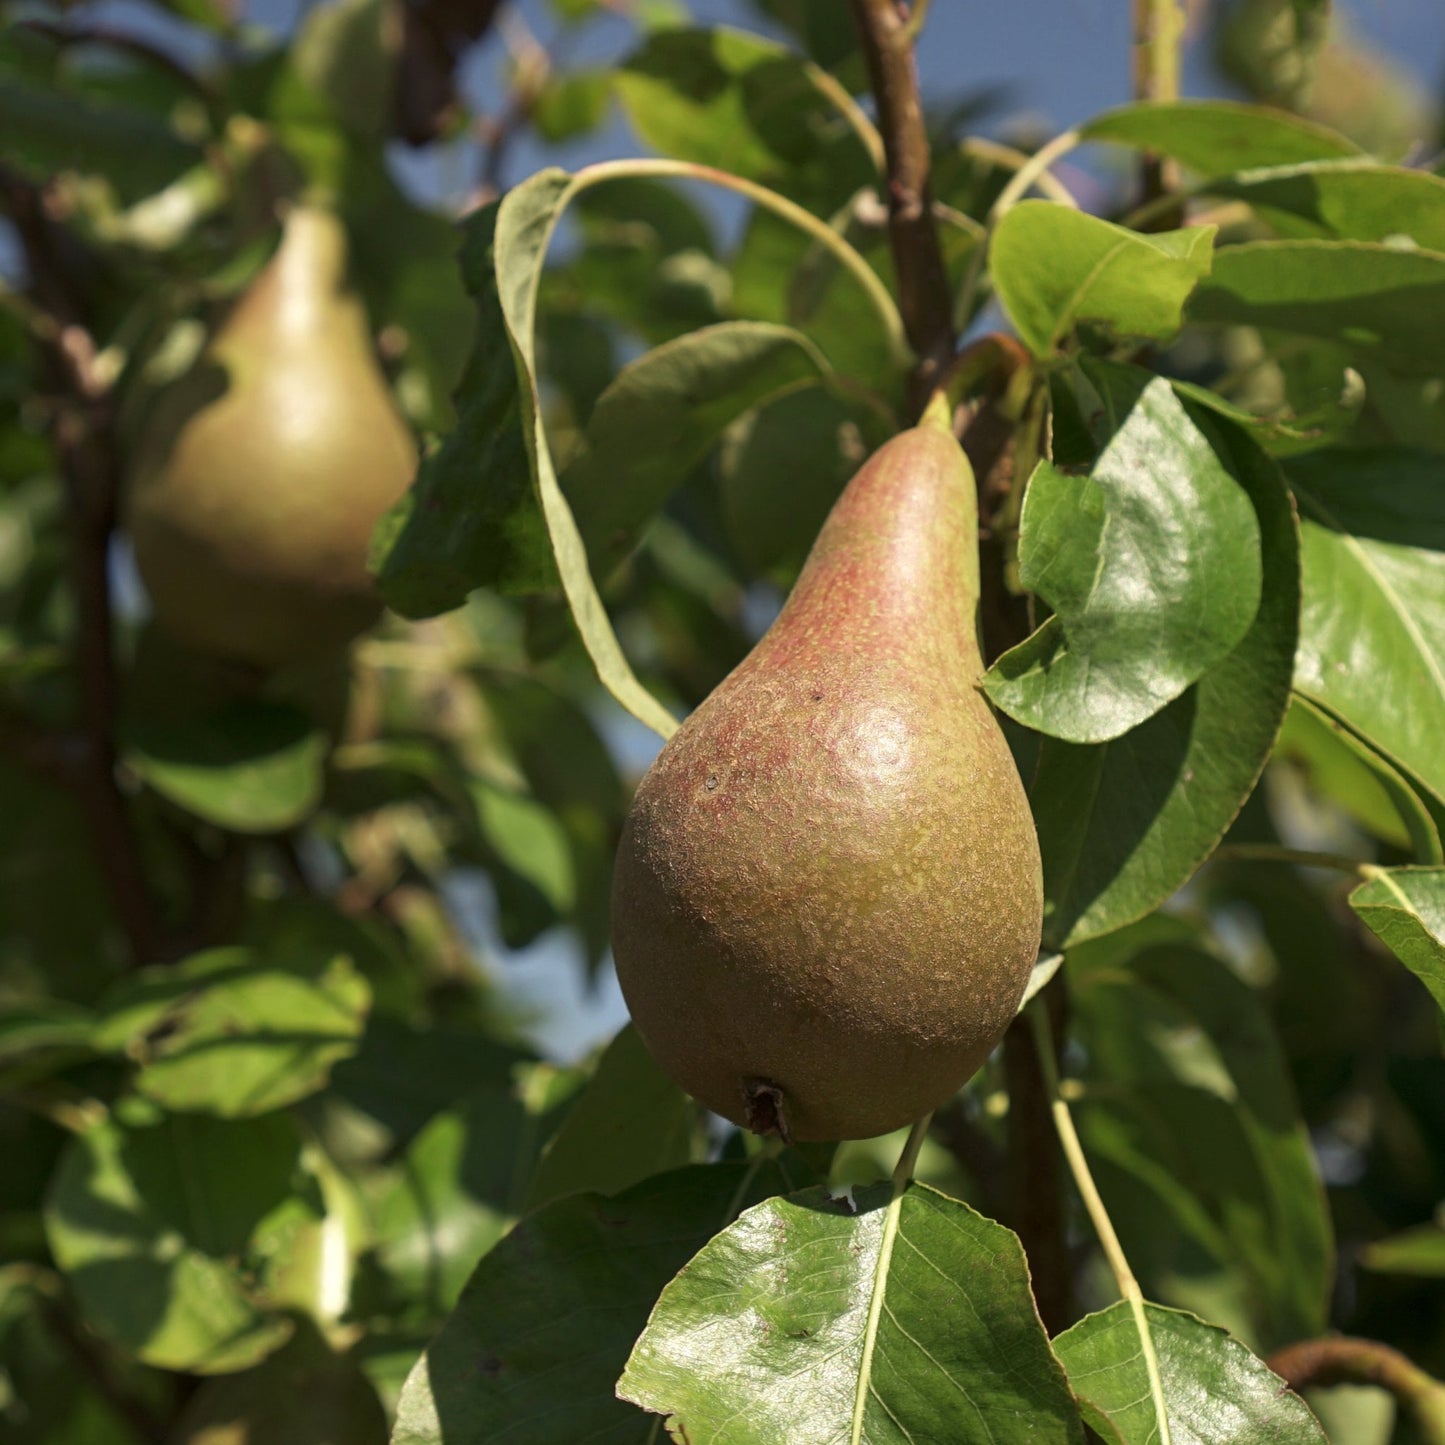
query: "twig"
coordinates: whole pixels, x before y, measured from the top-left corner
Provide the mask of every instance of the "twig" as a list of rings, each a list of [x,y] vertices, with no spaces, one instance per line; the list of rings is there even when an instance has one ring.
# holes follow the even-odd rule
[[[1379,1341],[1341,1336],[1298,1342],[1274,1352],[1266,1360],[1267,1365],[1295,1391],[1339,1384],[1373,1385],[1389,1391],[1414,1418],[1427,1445],[1445,1445],[1445,1384],[1422,1371],[1401,1352]]]
[[[1051,1057],[1047,1069],[1038,1054],[1043,1045],[1032,1033],[1026,1016],[1016,1019],[1004,1036],[1003,1061],[1008,1097],[1006,1170],[1007,1174],[1008,1222],[1019,1236],[1029,1263],[1036,1303],[1042,1320],[1051,1337],[1072,1323],[1072,1269],[1067,1240],[1062,1161],[1051,1112],[1048,1078],[1057,1061]],[[1057,979],[1034,1006],[1062,1010],[1063,996]]]
[[[1173,1445],[1158,1359],[1148,1321],[1143,1294],[1133,1274],[1092,1175],[1068,1106],[1060,1092],[1052,1030],[1045,1010],[1037,999],[1025,1013],[1034,1028],[1038,1056],[1049,1092],[1054,1123],[1077,1188],[1123,1299],[1127,1302],[1133,1316],[1146,1369],[1155,1415],[1159,1445]]]
[[[1220,846],[1212,856],[1212,861],[1257,861],[1299,865],[1367,876],[1378,870],[1369,862],[1338,854],[1291,848],[1284,845],[1239,843]]]
[[[914,400],[920,408],[955,346],[950,289],[932,209],[930,148],[917,81],[912,44],[915,20],[921,22],[922,14],[916,2],[911,15],[904,15],[893,0],[850,0],[876,103],[886,159],[890,244],[898,280],[900,307],[908,339],[918,358],[913,379]]]
[[[95,45],[126,52],[182,81],[209,105],[218,98],[214,87],[202,76],[192,71],[174,56],[137,35],[107,24],[93,23],[82,26],[69,23],[58,25],[42,19],[25,19],[16,26],[43,36],[62,47]]]
[[[1184,32],[1185,16],[1176,0],[1134,0],[1133,21],[1134,94],[1136,99],[1147,101],[1174,101],[1180,93],[1180,43]],[[1154,153],[1146,151],[1141,162],[1142,199],[1148,202],[1172,193],[1178,187],[1178,169],[1173,161]],[[1163,214],[1155,219],[1155,229],[1168,229],[1178,221],[1171,215]]]
[[[92,845],[118,919],[137,963],[151,962],[160,952],[161,930],[149,890],[139,844],[117,784],[114,728],[117,706],[108,564],[109,545],[116,523],[120,477],[114,401],[97,365],[95,341],[80,320],[84,304],[58,260],[60,244],[40,191],[9,170],[0,170],[0,188],[27,255],[35,304],[51,314],[53,324],[40,328],[40,338],[60,400],[51,425],[67,506],[72,581],[77,609],[76,659],[82,707],[81,732],[85,747],[74,777],[75,788],[89,816]]]

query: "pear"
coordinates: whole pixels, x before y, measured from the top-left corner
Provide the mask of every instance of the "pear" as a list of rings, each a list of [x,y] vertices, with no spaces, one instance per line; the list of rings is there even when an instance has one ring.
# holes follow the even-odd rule
[[[126,521],[138,567],[159,624],[178,641],[202,653],[270,669],[331,652],[375,621],[382,605],[366,565],[370,533],[379,516],[410,486],[418,460],[412,435],[397,409],[373,353],[362,303],[346,286],[346,237],[338,218],[317,205],[298,204],[287,213],[279,248],[211,339],[198,366],[159,400],[142,437],[127,496]]]
[[[797,1141],[871,1137],[904,1126],[948,1099],[980,1066],[1014,1016],[1037,955],[1043,912],[1037,832],[1009,747],[978,686],[983,667],[977,636],[978,563],[975,489],[970,467],[940,408],[877,450],[839,496],[780,615],[754,649],[677,730],[639,784],[618,849],[612,899],[614,953],[619,980],[637,1028],[661,1067],[707,1108],[753,1130]]]

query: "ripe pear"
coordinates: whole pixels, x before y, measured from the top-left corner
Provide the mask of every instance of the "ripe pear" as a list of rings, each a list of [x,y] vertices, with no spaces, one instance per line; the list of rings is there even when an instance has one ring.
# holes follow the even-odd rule
[[[344,644],[377,619],[382,604],[366,566],[370,533],[379,516],[407,489],[416,471],[416,447],[374,357],[362,302],[346,285],[346,235],[338,218],[320,206],[299,204],[286,215],[280,247],[216,332],[197,367],[160,399],[142,438],[128,494],[126,519],[138,567],[161,627],[197,651],[270,669],[323,654]]]
[[[978,562],[975,488],[968,461],[938,411],[891,440],[865,463],[836,502],[779,617],[752,651],[680,727],[640,783],[619,846],[612,897],[614,954],[620,983],[638,1029],[662,1068],[706,1107],[743,1126],[797,1141],[870,1137],[904,1126],[946,1100],[977,1070],[1013,1018],[1037,955],[1043,914],[1040,857],[1030,808],[1007,743],[978,686],[983,667],[977,636]]]

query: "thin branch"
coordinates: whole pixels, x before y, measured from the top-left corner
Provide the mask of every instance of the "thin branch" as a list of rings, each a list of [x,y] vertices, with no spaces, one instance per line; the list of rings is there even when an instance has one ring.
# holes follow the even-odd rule
[[[1048,170],[1035,170],[1032,155],[1013,146],[986,137],[967,137],[958,144],[961,153],[1015,173],[1028,167],[1032,186],[1048,199],[1072,209],[1080,209],[1079,201],[1064,183]]]
[[[117,783],[114,735],[117,701],[108,556],[117,517],[120,468],[114,400],[98,367],[95,342],[81,320],[85,306],[60,258],[61,242],[40,190],[7,169],[0,170],[0,189],[25,251],[31,279],[32,303],[51,315],[51,323],[37,330],[58,399],[51,427],[66,503],[72,582],[77,612],[76,660],[82,711],[80,731],[85,747],[73,784],[88,814],[92,845],[114,909],[137,963],[150,962],[159,955],[162,933],[149,888],[139,844]]]
[[[1298,1342],[1274,1352],[1266,1360],[1267,1365],[1297,1392],[1313,1386],[1325,1387],[1340,1384],[1372,1385],[1389,1391],[1414,1418],[1427,1445],[1445,1445],[1445,1385],[1420,1369],[1401,1352],[1379,1341],[1341,1336]]]
[[[914,379],[915,402],[921,407],[942,367],[946,365],[955,348],[951,293],[932,209],[931,152],[916,75],[911,22],[922,17],[916,3],[912,16],[901,13],[894,0],[850,0],[876,103],[886,159],[890,244],[898,280],[900,305],[908,338],[918,358]]]
[[[1134,96],[1139,101],[1175,101],[1180,95],[1180,48],[1185,26],[1185,15],[1177,0],[1134,0],[1133,15]],[[1145,203],[1170,194],[1178,188],[1178,167],[1170,159],[1146,151],[1141,162],[1142,193]],[[1167,212],[1155,220],[1156,229],[1167,229],[1178,221]]]
[[[1376,868],[1370,862],[1338,854],[1291,848],[1284,845],[1239,843],[1220,846],[1212,856],[1212,861],[1257,861],[1297,865],[1369,876]]]
[[[1038,1000],[1025,1012],[1034,1029],[1038,1057],[1045,1075],[1055,1126],[1077,1188],[1092,1223],[1122,1298],[1127,1302],[1133,1316],[1146,1369],[1154,1409],[1159,1445],[1173,1445],[1158,1359],[1148,1321],[1144,1297],[1126,1257],[1092,1175],[1067,1103],[1060,1092],[1053,1035],[1047,1013]]]
[[[183,82],[209,104],[217,100],[216,92],[204,77],[192,71],[174,56],[139,36],[111,25],[96,23],[81,25],[70,23],[59,25],[42,19],[25,19],[16,26],[43,36],[62,47],[95,45],[127,53]]]

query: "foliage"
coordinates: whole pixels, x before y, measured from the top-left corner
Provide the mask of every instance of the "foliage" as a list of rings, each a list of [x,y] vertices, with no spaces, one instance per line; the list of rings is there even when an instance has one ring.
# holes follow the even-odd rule
[[[1341,1330],[1445,1372],[1445,1033],[1445,173],[1419,163],[1409,106],[1366,121],[1325,80],[1392,83],[1308,0],[1221,6],[1213,40],[1250,100],[1136,99],[1032,151],[960,133],[978,114],[887,102],[886,5],[757,0],[750,30],[694,24],[681,4],[549,0],[546,47],[489,4],[328,0],[286,38],[244,23],[224,0],[154,0],[135,14],[38,0],[0,34],[0,207],[8,223],[0,370],[0,1434],[23,1445],[263,1440],[281,1445],[554,1442],[1062,1441],[1193,1441],[1402,1445],[1445,1438],[1409,1392],[1366,1428],[1287,1390],[1263,1356]],[[662,1073],[630,1026],[578,1062],[545,1050],[510,986],[529,945],[564,952],[590,987],[605,979],[611,858],[651,730],[665,736],[752,646],[846,478],[944,382],[980,481],[987,697],[1005,718],[1040,833],[1047,909],[1033,1020],[1051,1019],[1063,1074],[1022,1019],[978,1076],[913,1136],[794,1149],[718,1127]],[[285,202],[305,194],[336,206],[395,398],[425,444],[416,483],[374,532],[371,563],[392,613],[348,654],[264,676],[180,650],[148,621],[115,520],[127,459],[155,397],[270,253]],[[399,147],[461,158],[480,190],[453,204],[413,199]],[[458,67],[469,45],[501,63],[505,89],[474,115]],[[891,222],[921,151],[932,178],[912,233]],[[1086,212],[1069,193],[1078,147],[1111,166]],[[623,121],[643,158],[576,166]],[[518,137],[567,165],[513,175]],[[598,34],[627,37],[613,64],[595,58]]]

